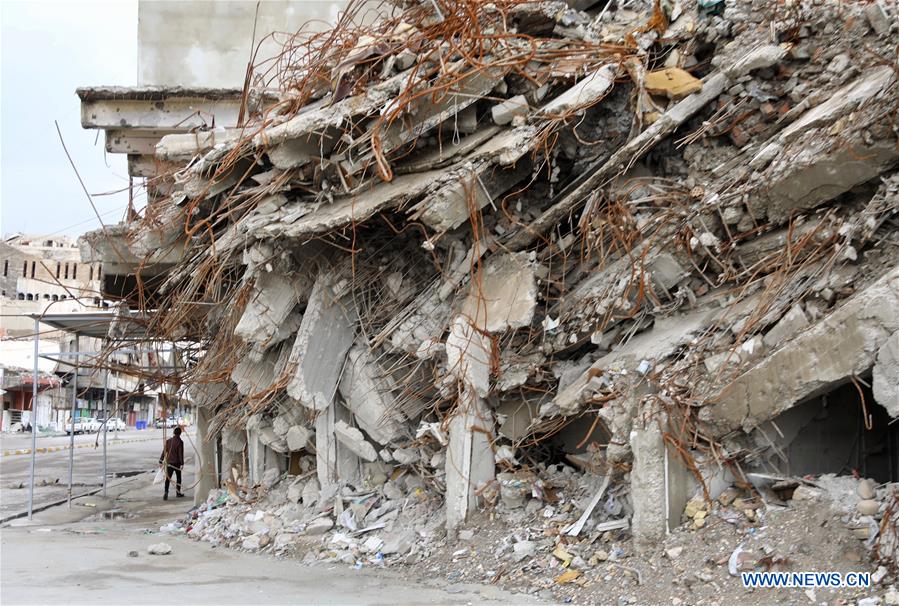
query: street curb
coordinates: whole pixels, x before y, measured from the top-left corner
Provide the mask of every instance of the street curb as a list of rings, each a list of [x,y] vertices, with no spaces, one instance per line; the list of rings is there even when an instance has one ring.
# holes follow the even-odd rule
[[[121,440],[114,442],[107,442],[107,446],[141,442],[154,441],[160,439],[157,437],[145,438],[130,440]],[[8,450],[2,452],[2,457],[22,455],[30,455],[32,451],[31,447],[26,449]],[[40,447],[36,448],[36,453],[48,453],[69,450],[71,446],[60,446],[58,447]],[[99,448],[102,444],[86,443],[74,445],[74,449],[85,448]]]
[[[57,506],[65,504],[70,500],[67,495],[65,498],[52,502],[40,505],[32,508],[32,513],[38,513]],[[28,516],[28,510],[23,511],[0,518],[0,526],[6,525],[10,521]],[[71,497],[72,501],[79,498],[90,496],[102,491],[103,487],[101,486],[91,490]],[[138,474],[115,484],[107,484],[107,490],[118,487],[126,483],[140,478],[143,474]],[[150,474],[150,471],[145,472]]]
[[[107,442],[107,446],[144,442],[158,440],[160,436],[134,439],[130,440],[117,440],[113,442]],[[23,455],[31,454],[31,448],[22,449],[8,450],[4,451],[0,457]],[[69,450],[71,446],[60,446],[58,447],[38,447],[36,450],[37,453],[45,453]],[[101,443],[96,444],[90,443],[76,444],[75,449],[82,448],[88,448],[90,447],[99,448]],[[185,435],[190,435],[185,432]]]

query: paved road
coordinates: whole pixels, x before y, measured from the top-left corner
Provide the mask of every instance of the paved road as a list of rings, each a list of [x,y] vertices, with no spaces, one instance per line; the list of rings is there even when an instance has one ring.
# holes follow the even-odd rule
[[[158,486],[151,485],[151,473],[120,480],[106,499],[96,496],[77,499],[71,511],[62,505],[37,514],[33,523],[18,519],[0,531],[0,604],[208,604],[217,606],[227,604],[366,604],[375,605],[444,604],[456,606],[475,604],[541,604],[535,597],[507,593],[491,585],[449,584],[439,576],[409,569],[385,570],[370,568],[355,570],[348,566],[304,565],[298,561],[221,548],[160,532],[160,528],[192,507],[191,499],[161,501]],[[160,542],[166,542],[174,549],[169,556],[148,556],[147,546]],[[130,516],[123,519],[104,519],[103,512],[113,507]],[[138,557],[129,557],[129,551],[137,551]]]
[[[163,444],[163,430],[131,431],[108,433],[107,442],[107,471],[110,481],[116,477],[154,468]],[[36,467],[35,506],[67,498],[69,449],[53,451],[54,448],[69,447],[69,437],[47,437],[38,439],[38,451],[36,457]],[[0,487],[0,519],[10,515],[27,509],[30,455],[8,455],[0,458],[0,476],[2,480]],[[102,435],[98,441],[96,435],[76,435],[74,455],[73,494],[80,494],[102,485]],[[0,440],[3,452],[30,449],[30,436],[4,435]],[[185,440],[186,467],[193,468],[193,451],[189,440]]]

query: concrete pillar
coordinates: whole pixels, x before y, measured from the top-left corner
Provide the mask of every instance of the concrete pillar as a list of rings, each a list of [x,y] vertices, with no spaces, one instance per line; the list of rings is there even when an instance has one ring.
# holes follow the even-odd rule
[[[226,481],[232,479],[232,468],[239,466],[239,459],[238,454],[223,448],[222,447],[221,454],[220,484],[222,484]]]
[[[495,479],[495,462],[491,444],[493,433],[493,422],[492,415],[482,399],[465,386],[460,397],[460,406],[450,421],[449,430],[449,441],[446,460],[446,510],[447,528],[452,529],[465,520],[469,512],[476,508],[476,489]]]
[[[198,452],[195,457],[196,483],[194,494],[194,504],[198,505],[204,501],[210,492],[216,485],[215,477],[216,473],[215,466],[215,444],[209,432],[210,414],[208,408],[197,406],[196,411],[196,426],[197,430],[195,441]]]
[[[468,514],[476,505],[476,490],[495,479],[495,463],[490,441],[494,436],[494,420],[483,399],[488,391],[492,345],[489,339],[475,328],[469,319],[459,315],[453,322],[446,344],[448,367],[458,380],[458,394],[457,407],[449,424],[449,440],[446,462],[446,508],[447,528],[452,529],[465,520]]]
[[[316,451],[316,467],[319,484],[322,488],[339,482],[359,486],[361,478],[361,460],[345,446],[339,443],[334,434],[334,425],[337,420],[351,421],[351,413],[339,402],[335,401],[317,416],[315,421]]]
[[[632,525],[633,535],[638,542],[649,543],[661,540],[674,528],[678,526],[686,503],[698,484],[673,449],[666,447],[657,421],[653,419],[641,426],[637,421],[630,437],[630,443],[633,454],[633,466],[631,474],[631,494],[634,510]]]
[[[254,485],[261,482],[265,469],[265,447],[259,437],[260,433],[258,429],[247,429],[247,436],[249,475],[249,484]]]

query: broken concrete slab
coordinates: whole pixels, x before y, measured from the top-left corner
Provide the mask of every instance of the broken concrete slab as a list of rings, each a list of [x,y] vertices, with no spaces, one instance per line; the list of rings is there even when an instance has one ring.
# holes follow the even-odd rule
[[[243,430],[227,426],[222,429],[221,438],[222,448],[231,452],[243,452],[247,444],[247,439],[246,432]]]
[[[579,411],[584,403],[584,399],[592,390],[591,386],[608,370],[631,372],[636,370],[641,361],[661,360],[672,354],[680,346],[689,342],[696,333],[713,322],[715,318],[725,316],[726,312],[719,309],[696,310],[692,313],[657,319],[651,330],[646,330],[630,340],[625,346],[613,351],[599,359],[583,374],[569,386],[557,394],[553,401],[544,405],[541,409],[541,416],[570,415]]]
[[[350,450],[358,456],[363,459],[370,462],[376,461],[378,457],[376,450],[370,443],[366,441],[360,430],[349,426],[345,421],[336,421],[334,427],[334,432],[337,439]]]
[[[530,403],[526,401],[513,400],[503,402],[496,407],[496,414],[500,417],[505,417],[497,430],[500,434],[513,441],[513,443],[527,436],[532,421],[537,415],[539,408],[538,403]]]
[[[394,398],[387,380],[381,376],[383,372],[378,368],[367,345],[359,344],[350,349],[339,386],[340,392],[359,426],[374,440],[382,445],[391,443],[403,434],[403,429],[392,408]]]
[[[259,441],[266,446],[279,453],[284,453],[288,452],[287,443],[283,438],[276,433],[271,425],[264,425],[257,429]]]
[[[188,133],[168,134],[157,139],[153,150],[145,153],[155,154],[157,158],[170,161],[187,161],[199,154],[204,153],[218,145],[235,143],[244,133],[243,129],[220,128]]]
[[[875,400],[885,408],[892,418],[899,417],[899,332],[894,332],[879,349],[876,356],[872,374],[872,387]]]
[[[288,448],[292,452],[298,451],[306,448],[307,444],[314,434],[311,430],[301,426],[292,426],[287,432],[285,436]]]
[[[820,104],[810,109],[770,140],[763,151],[774,148],[778,150],[768,166],[751,177],[755,182],[764,183],[758,194],[750,197],[748,207],[753,216],[766,217],[774,223],[783,223],[797,211],[812,209],[875,177],[899,161],[899,152],[893,142],[886,140],[875,141],[863,133],[880,122],[889,129],[877,105],[889,106],[899,90],[895,73],[885,66],[871,69]],[[844,117],[857,114],[856,119],[850,122]]]
[[[444,183],[411,208],[411,218],[420,220],[434,230],[440,232],[452,230],[468,221],[472,212],[476,212],[488,205],[497,206],[501,195],[530,174],[530,164],[522,161],[510,169],[498,169],[489,162],[482,162],[475,166],[468,163],[443,179]],[[490,173],[490,179],[485,177]]]
[[[277,349],[268,351],[260,362],[247,357],[242,358],[234,367],[231,373],[231,379],[235,382],[238,392],[243,395],[258,394],[270,388],[275,379],[275,368],[281,353]]]
[[[422,135],[453,115],[471,105],[491,90],[503,77],[507,68],[482,68],[460,73],[465,65],[459,61],[452,93],[442,95],[418,95],[412,98],[407,107],[402,108],[403,114],[416,116],[414,120],[393,120],[385,124],[376,121],[377,131],[371,130],[358,138],[359,142],[371,145],[370,140],[377,135],[379,149],[383,154],[392,151]],[[351,148],[352,161],[347,161],[342,164],[351,174],[372,162],[373,154]],[[384,109],[385,114],[392,110],[389,104]]]
[[[772,348],[777,346],[781,343],[799,332],[809,324],[808,319],[801,305],[796,304],[768,331],[763,338],[763,342],[767,347]]]
[[[617,66],[609,64],[601,67],[587,75],[541,108],[540,112],[544,114],[567,116],[570,112],[583,109],[591,106],[600,100],[612,87],[617,71]]]
[[[491,109],[491,113],[494,123],[498,125],[506,125],[511,123],[516,116],[526,116],[530,108],[527,100],[524,95],[517,95],[495,105]]]
[[[700,416],[719,436],[739,428],[748,431],[799,402],[831,388],[871,369],[879,350],[899,328],[899,268],[893,268],[874,283],[848,300],[838,309],[754,365],[719,392],[708,397],[711,404],[701,409]]]
[[[755,48],[727,67],[703,80],[703,89],[678,102],[645,130],[619,149],[597,169],[570,191],[566,192],[563,198],[547,209],[525,229],[520,230],[507,245],[509,250],[518,251],[530,245],[540,236],[559,223],[561,219],[579,205],[590,198],[590,194],[596,187],[617,175],[621,169],[632,165],[654,146],[723,92],[737,79],[753,70],[774,65],[786,55],[786,50],[780,47],[767,45]]]
[[[353,313],[340,298],[339,272],[322,272],[317,279],[290,354],[289,364],[295,368],[295,372],[287,386],[287,393],[308,408],[315,410],[324,410],[330,405],[335,396],[345,357],[353,342],[355,331]]]
[[[647,264],[648,268],[651,273],[653,285],[664,291],[671,290],[681,282],[689,274],[681,264],[676,260],[674,256],[668,253],[662,253],[653,257]]]
[[[294,276],[292,279],[274,272],[261,272],[256,278],[252,295],[240,320],[235,328],[234,334],[248,343],[257,343],[265,345],[274,344],[274,338],[289,316],[309,287],[300,276]]]
[[[469,293],[459,313],[465,316],[478,328],[493,333],[529,326],[532,322],[537,301],[536,272],[535,265],[527,253],[493,255],[484,266],[480,274],[475,276],[469,286]]]

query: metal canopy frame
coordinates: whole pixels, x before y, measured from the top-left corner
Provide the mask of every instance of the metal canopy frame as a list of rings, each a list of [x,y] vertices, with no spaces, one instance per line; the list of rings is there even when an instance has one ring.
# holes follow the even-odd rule
[[[63,357],[65,353],[71,353],[76,358],[73,367],[73,392],[70,419],[72,426],[69,449],[68,488],[67,504],[71,509],[72,497],[74,461],[74,424],[78,387],[78,373],[80,356],[88,352],[80,352],[79,341],[81,336],[108,340],[111,327],[115,324],[115,340],[128,341],[149,341],[154,340],[140,320],[148,320],[148,315],[135,312],[124,313],[112,311],[106,312],[71,313],[57,314],[22,314],[34,320],[34,374],[32,400],[32,442],[30,464],[28,503],[28,519],[33,520],[33,503],[36,461],[37,418],[36,413],[39,375],[38,362],[41,357],[50,358],[39,353],[40,323],[75,336],[75,352],[59,352],[58,356]],[[103,463],[102,486],[104,497],[107,492],[107,450],[108,416],[107,407],[109,370],[104,372],[103,412],[105,421],[103,425]]]
[[[149,320],[149,316],[138,312],[129,312],[125,314],[110,312],[68,313],[40,315],[30,314],[32,318],[52,327],[75,335],[103,339],[108,338],[111,325],[116,324],[116,330],[122,334],[116,335],[116,339],[127,341],[141,341],[152,340],[145,325],[140,322]]]

